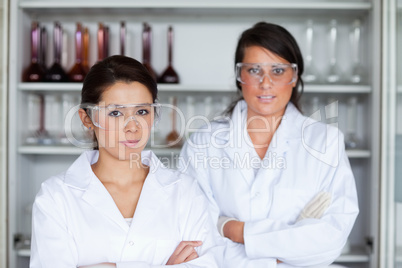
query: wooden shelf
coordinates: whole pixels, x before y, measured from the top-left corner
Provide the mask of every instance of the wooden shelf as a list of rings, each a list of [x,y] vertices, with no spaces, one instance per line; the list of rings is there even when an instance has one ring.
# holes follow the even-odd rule
[[[172,84],[158,84],[158,88],[160,92],[192,92],[190,93],[199,92],[233,92],[233,93],[237,90],[233,85],[233,87],[222,85],[194,85]],[[82,83],[20,83],[18,86],[19,90],[23,91],[42,92],[80,92],[82,88]],[[349,93],[353,94],[358,93],[371,93],[371,87],[367,85],[312,85],[306,84],[304,90],[305,93]]]

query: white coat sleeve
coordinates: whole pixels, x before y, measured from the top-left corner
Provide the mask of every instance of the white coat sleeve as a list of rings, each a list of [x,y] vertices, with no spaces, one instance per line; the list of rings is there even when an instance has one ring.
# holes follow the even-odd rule
[[[233,268],[241,267],[242,268],[277,268],[277,260],[273,258],[257,258],[253,259],[249,258],[246,254],[245,249],[243,244],[233,242],[229,239],[225,238],[226,245],[225,252],[224,263],[224,267]]]
[[[42,184],[41,189],[37,195],[33,206],[32,217],[32,230],[31,247],[30,268],[48,267],[69,268],[77,267],[78,255],[74,240],[67,227],[66,221],[67,222],[65,213],[63,213],[63,207],[60,199],[53,193],[48,184]]]
[[[244,229],[244,237],[247,256],[251,258],[274,257],[283,262],[291,265],[300,266],[307,266],[324,265],[332,263],[341,253],[343,247],[352,228],[359,211],[357,198],[356,187],[353,174],[347,157],[344,148],[342,136],[339,148],[339,162],[338,166],[325,168],[326,172],[321,175],[325,177],[326,185],[321,189],[332,194],[332,202],[327,210],[320,219],[305,219],[291,225],[279,220],[266,219],[257,221],[246,222]]]
[[[201,246],[196,248],[199,257],[189,262],[171,266],[168,267],[183,267],[194,268],[198,267],[209,268],[222,267],[223,256],[224,252],[224,243],[217,230],[215,225],[212,221],[208,212],[208,202],[195,180],[186,176],[183,176],[183,186],[181,189],[181,195],[180,214],[182,217],[180,221],[180,228],[183,241],[193,241],[198,240],[204,242]],[[164,265],[160,266],[154,266],[143,263],[140,265],[134,262],[127,262],[125,263],[117,263],[117,268],[158,267],[164,267]]]

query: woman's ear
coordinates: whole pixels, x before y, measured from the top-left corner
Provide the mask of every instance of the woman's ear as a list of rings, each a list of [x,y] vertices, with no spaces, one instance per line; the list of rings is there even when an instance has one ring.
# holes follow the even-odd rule
[[[298,80],[298,76],[296,79],[292,84],[292,88],[295,88],[297,84]]]
[[[94,129],[94,126],[91,119],[88,115],[85,110],[81,108],[80,110],[79,108],[78,114],[79,112],[79,116],[83,124],[86,128],[92,130],[90,129]]]

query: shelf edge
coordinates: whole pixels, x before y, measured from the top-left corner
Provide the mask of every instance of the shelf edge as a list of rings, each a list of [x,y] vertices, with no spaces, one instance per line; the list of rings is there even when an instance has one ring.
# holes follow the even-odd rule
[[[371,156],[371,152],[368,150],[346,150],[346,153],[349,158],[370,158]]]
[[[24,1],[19,3],[19,7],[23,9],[52,9],[56,8],[63,9],[69,9],[82,8],[86,9],[107,8],[117,9],[118,8],[162,8],[167,9],[171,8],[178,9],[191,9],[195,8],[214,9],[230,9],[234,10],[239,9],[275,9],[292,10],[296,9],[309,10],[369,10],[373,7],[371,3],[361,2],[354,3],[348,2],[339,3],[321,2],[304,2],[304,3],[293,1],[295,2],[262,2],[258,1],[248,2],[242,2],[234,3],[233,1],[224,3],[217,1],[208,3],[201,1],[195,2],[173,1],[168,2],[164,1],[122,2],[118,1],[110,2],[98,2],[94,8],[94,3],[87,1],[82,1],[78,2],[72,1],[67,2],[57,1]]]
[[[307,93],[360,93],[369,93],[373,90],[371,90],[371,86],[367,85],[334,85],[320,84],[314,85],[310,84],[306,84],[304,88],[304,92]]]
[[[175,92],[179,91],[184,92],[235,92],[238,90],[233,87],[221,85],[209,85],[163,84],[158,84],[158,88],[160,92]],[[360,93],[371,93],[371,86],[367,85],[312,85],[306,84],[304,90],[305,93],[349,93],[353,94]],[[80,92],[82,88],[82,83],[18,83],[18,89],[22,91],[73,91]],[[402,93],[402,87],[401,90]]]
[[[80,154],[87,149],[82,149],[77,147],[59,146],[20,146],[18,149],[18,153],[23,154],[47,154],[76,155]],[[179,154],[181,149],[182,148],[169,148],[163,149],[153,148],[145,148],[145,150],[152,150],[156,155],[165,156],[169,156],[173,154]],[[371,152],[368,150],[346,150],[346,153],[349,158],[367,158],[371,157]]]

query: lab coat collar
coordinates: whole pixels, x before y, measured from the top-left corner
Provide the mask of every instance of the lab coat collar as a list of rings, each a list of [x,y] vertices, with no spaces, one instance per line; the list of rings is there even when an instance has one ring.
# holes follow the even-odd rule
[[[301,132],[300,130],[304,120],[306,119],[296,108],[293,103],[289,102],[286,107],[284,115],[278,128],[275,134],[280,133],[280,137],[287,139],[294,139],[301,138]],[[231,131],[221,132],[215,137],[228,141],[235,136],[239,137],[239,134],[247,134],[247,132],[244,126],[245,126],[247,115],[247,104],[244,100],[240,100],[237,104],[234,109],[232,115],[230,119],[232,123],[228,123],[227,124]]]
[[[99,157],[99,151],[95,150],[91,151],[86,151],[81,154],[70,167],[66,172],[64,179],[64,183],[69,186],[75,188],[83,190],[87,188],[91,180],[94,175],[92,170],[91,165],[97,162]]]
[[[97,161],[99,156],[99,151],[87,151],[80,156],[67,171],[65,177],[65,184],[71,187],[83,190],[82,199],[120,226],[127,233],[129,228],[122,215],[115,204],[113,199],[107,190],[93,172],[90,166]],[[169,196],[169,192],[166,187],[177,182],[179,178],[176,173],[166,168],[151,151],[143,151],[141,157],[143,164],[150,165],[150,171],[144,183],[131,226],[141,226],[150,220],[159,207]],[[144,203],[147,205],[142,205]]]
[[[83,190],[87,189],[92,180],[97,178],[93,172],[91,166],[98,161],[99,155],[99,150],[84,151],[79,157],[70,167],[65,174],[64,181],[65,184],[71,187]],[[149,174],[161,173],[165,173],[169,169],[165,166],[163,164],[153,152],[148,150],[146,151],[142,151],[141,156],[142,163],[150,167]],[[177,177],[173,176],[168,177],[156,176],[156,179],[161,186],[167,186],[175,182],[179,179]]]
[[[229,131],[219,133],[216,137],[218,139],[222,139],[224,144],[228,144],[228,146],[225,150],[230,158],[235,159],[235,154],[244,155],[249,152],[253,146],[249,141],[246,125],[247,115],[247,103],[243,100],[238,102],[233,111],[231,121],[226,126],[231,126]],[[271,141],[266,157],[270,154],[276,157],[284,157],[289,150],[292,142],[293,141],[301,138],[301,128],[303,121],[303,116],[292,103],[288,103],[282,120]],[[254,171],[252,167],[242,168],[241,172],[245,180],[250,184],[251,182],[250,178],[254,178]],[[273,170],[270,172],[282,172],[278,169],[277,171]]]
[[[226,131],[220,131],[214,134],[215,139],[220,139],[224,143],[228,142],[234,139],[235,135],[237,139],[241,137],[240,132],[243,136],[246,132],[244,127],[247,113],[247,103],[243,100],[237,102],[237,104],[234,109],[230,118],[227,117],[214,122],[212,126],[212,131],[216,131],[223,125],[230,130]],[[301,138],[301,131],[303,123],[307,118],[302,115],[296,108],[293,103],[289,102],[287,105],[284,115],[280,124],[276,132],[281,132],[281,137],[288,139],[296,139]]]
[[[245,127],[247,115],[247,104],[243,99],[237,103],[234,109],[231,118],[222,122],[228,129],[228,131],[221,131],[216,135],[214,137],[221,140],[220,144],[228,144],[228,147],[242,148],[245,142],[245,138],[248,133]],[[279,146],[292,140],[301,138],[303,122],[306,118],[301,114],[293,104],[289,102],[286,108],[284,115],[280,124],[274,135],[273,139]],[[211,131],[216,131],[214,127]],[[222,121],[217,123],[221,125]]]

